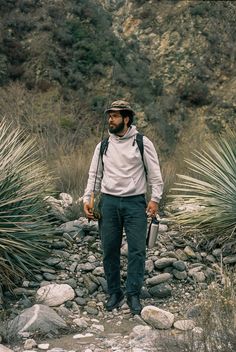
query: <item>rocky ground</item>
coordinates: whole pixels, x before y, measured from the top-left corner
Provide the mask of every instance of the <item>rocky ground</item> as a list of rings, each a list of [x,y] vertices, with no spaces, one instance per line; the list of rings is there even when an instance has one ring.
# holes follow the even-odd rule
[[[198,304],[203,298],[209,284],[213,282],[220,282],[222,278],[220,263],[232,263],[235,257],[231,252],[226,250],[216,249],[208,253],[202,249],[193,237],[187,239],[182,237],[179,230],[175,228],[167,217],[163,217],[160,224],[158,238],[155,246],[147,251],[145,282],[141,297],[144,308],[139,316],[132,316],[125,301],[119,309],[112,312],[106,312],[104,308],[107,288],[102,265],[102,257],[97,222],[88,223],[85,218],[63,223],[58,230],[62,237],[53,243],[52,253],[45,266],[40,268],[33,281],[24,280],[21,286],[14,289],[14,296],[9,292],[5,292],[2,301],[7,309],[2,311],[3,322],[1,336],[0,352],[19,351],[17,352],[45,350],[49,352],[83,351],[87,352],[112,351],[130,351],[134,352],[149,351],[168,351],[170,342],[174,339],[174,348],[170,351],[182,351],[186,335],[191,332],[191,336],[197,336],[202,333],[196,319],[199,313]],[[122,281],[125,285],[127,261],[127,246],[124,234],[124,239],[122,247]]]

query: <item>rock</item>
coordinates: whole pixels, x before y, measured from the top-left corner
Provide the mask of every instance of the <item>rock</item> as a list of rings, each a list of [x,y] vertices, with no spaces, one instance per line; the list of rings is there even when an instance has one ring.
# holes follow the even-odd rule
[[[192,258],[196,258],[196,254],[195,253],[190,246],[186,246],[184,249],[184,253],[188,256],[186,257]]]
[[[1,344],[0,345],[0,352],[14,352],[14,351]]]
[[[45,279],[49,281],[55,281],[57,278],[57,276],[53,274],[45,272],[46,273],[43,273],[44,280]]]
[[[105,330],[104,326],[100,324],[97,324],[93,323],[90,328],[91,330],[91,332],[96,332],[94,333],[99,332],[104,332]]]
[[[188,268],[187,267],[185,262],[181,260],[178,260],[176,261],[172,264],[175,269],[179,271],[184,271]]]
[[[195,324],[193,320],[179,320],[175,322],[174,321],[174,326],[176,329],[184,331],[191,330],[195,327]]]
[[[187,310],[186,315],[189,319],[190,317],[190,319],[199,317],[201,314],[201,305],[199,304],[197,304],[192,306]]]
[[[93,263],[91,263],[87,262],[89,263],[84,263],[78,264],[77,269],[77,271],[83,271],[87,272],[92,271],[96,268],[96,265]]]
[[[160,269],[164,269],[165,267],[172,266],[172,264],[176,261],[178,260],[175,258],[162,258],[157,260],[156,260],[154,264],[155,264],[155,268]]]
[[[178,279],[179,280],[185,280],[187,277],[188,276],[186,271],[179,271],[175,269],[174,268],[173,273],[174,277]]]
[[[70,286],[66,284],[49,284],[49,285],[42,287],[37,291],[36,296],[36,302],[42,303],[47,305],[50,306],[58,306],[65,302],[69,300],[73,300],[75,296],[75,293],[71,286]]]
[[[0,344],[0,352],[15,352],[9,348],[5,346]]]
[[[61,205],[62,203],[63,208],[66,208],[73,204],[73,200],[72,196],[66,193],[63,193],[63,192],[59,194],[59,200],[61,200]]]
[[[154,269],[154,264],[152,260],[151,259],[147,259],[145,263],[145,272],[149,273],[150,274]]]
[[[189,258],[188,257],[184,251],[180,249],[177,249],[175,252],[176,257],[180,260],[185,261]]]
[[[74,289],[76,289],[77,285],[77,283],[75,279],[74,278],[70,278],[70,279],[63,281],[63,284],[67,284],[73,288]]]
[[[27,339],[24,344],[24,349],[29,350],[37,346],[37,344],[35,340],[33,339]]]
[[[33,332],[48,333],[50,332],[57,333],[60,328],[65,329],[67,326],[64,320],[51,308],[47,306],[39,304],[35,304],[34,306],[23,311],[20,315],[15,317],[9,324],[9,336],[14,337],[18,334],[20,335],[25,332]]]
[[[160,233],[160,234],[168,231],[168,226],[166,224],[160,223],[159,226],[158,233]]]
[[[49,348],[49,343],[42,343],[38,345],[38,348],[42,350],[48,350]]]
[[[223,263],[227,265],[228,264],[232,264],[236,263],[236,255],[232,255],[234,256],[228,256],[224,258],[223,259]]]
[[[90,295],[91,294],[92,294],[97,290],[98,286],[95,282],[92,281],[89,277],[84,275],[83,278],[85,287],[86,287]]]
[[[87,321],[83,318],[77,318],[73,320],[73,323],[77,326],[83,329],[85,329],[89,326],[88,325]]]
[[[99,266],[95,268],[92,273],[97,276],[105,275],[104,274],[104,268],[101,266]]]
[[[169,280],[173,277],[172,276],[170,273],[161,273],[163,274],[156,275],[151,278],[147,279],[146,281],[147,285],[149,285],[153,286]]]
[[[161,283],[159,284],[154,286],[149,289],[150,294],[154,297],[160,298],[164,298],[169,297],[172,295],[172,291],[170,285],[165,283]]]
[[[201,271],[199,270],[201,270],[201,266],[199,266],[194,268],[193,268],[189,270],[189,276],[190,276],[197,282],[204,282],[206,278],[204,273]]]
[[[35,291],[33,290],[21,287],[16,287],[18,288],[13,289],[13,294],[17,296],[23,296],[21,295],[30,296],[35,295]]]
[[[145,322],[158,329],[170,329],[174,322],[174,315],[171,313],[153,306],[147,306],[143,308],[141,312],[141,316]]]

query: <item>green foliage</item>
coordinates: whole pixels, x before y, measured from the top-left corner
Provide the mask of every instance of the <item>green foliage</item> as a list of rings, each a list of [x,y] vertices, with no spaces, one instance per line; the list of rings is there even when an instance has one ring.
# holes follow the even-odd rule
[[[220,138],[216,141],[207,144],[205,150],[197,151],[193,153],[195,159],[186,161],[189,167],[189,171],[193,172],[195,176],[179,175],[179,177],[182,182],[176,183],[177,187],[172,190],[177,194],[170,196],[178,199],[182,199],[187,208],[178,212],[175,217],[178,222],[184,225],[190,225],[207,231],[208,238],[218,236],[219,241],[227,240],[230,237],[236,235],[236,220],[235,216],[236,208],[236,136],[235,132],[228,132],[225,136]],[[193,212],[186,210],[190,204],[196,206],[195,211]]]
[[[190,8],[190,12],[192,16],[202,16],[207,15],[209,10],[210,10],[211,4],[209,2],[205,1],[200,1],[199,3]]]
[[[8,78],[7,63],[7,59],[5,55],[0,55],[0,85],[2,85],[6,82]]]
[[[44,164],[37,155],[38,148],[34,142],[28,138],[18,129],[13,130],[7,125],[5,121],[0,122],[0,269],[1,281],[5,286],[10,286],[17,282],[17,280],[25,274],[32,274],[32,270],[38,268],[42,263],[42,259],[48,255],[49,241],[52,237],[53,231],[52,224],[49,222],[45,204],[43,199],[52,189],[52,180],[48,173]]]
[[[204,105],[208,103],[209,103],[208,90],[208,89],[207,85],[199,80],[193,80],[193,82],[190,78],[183,86],[179,87],[180,98],[183,100],[189,101],[191,103],[197,105]]]

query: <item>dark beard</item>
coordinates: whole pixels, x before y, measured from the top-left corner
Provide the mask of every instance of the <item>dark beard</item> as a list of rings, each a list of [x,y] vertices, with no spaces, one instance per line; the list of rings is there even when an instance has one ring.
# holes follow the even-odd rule
[[[109,127],[109,132],[113,134],[117,134],[122,131],[124,130],[125,126],[124,122],[123,120],[120,124],[115,127]]]

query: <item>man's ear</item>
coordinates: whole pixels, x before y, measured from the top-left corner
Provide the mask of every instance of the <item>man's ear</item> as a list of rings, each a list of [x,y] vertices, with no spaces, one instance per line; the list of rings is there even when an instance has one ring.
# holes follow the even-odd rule
[[[130,120],[129,116],[128,116],[124,117],[125,126],[126,125],[129,123],[129,118]]]

